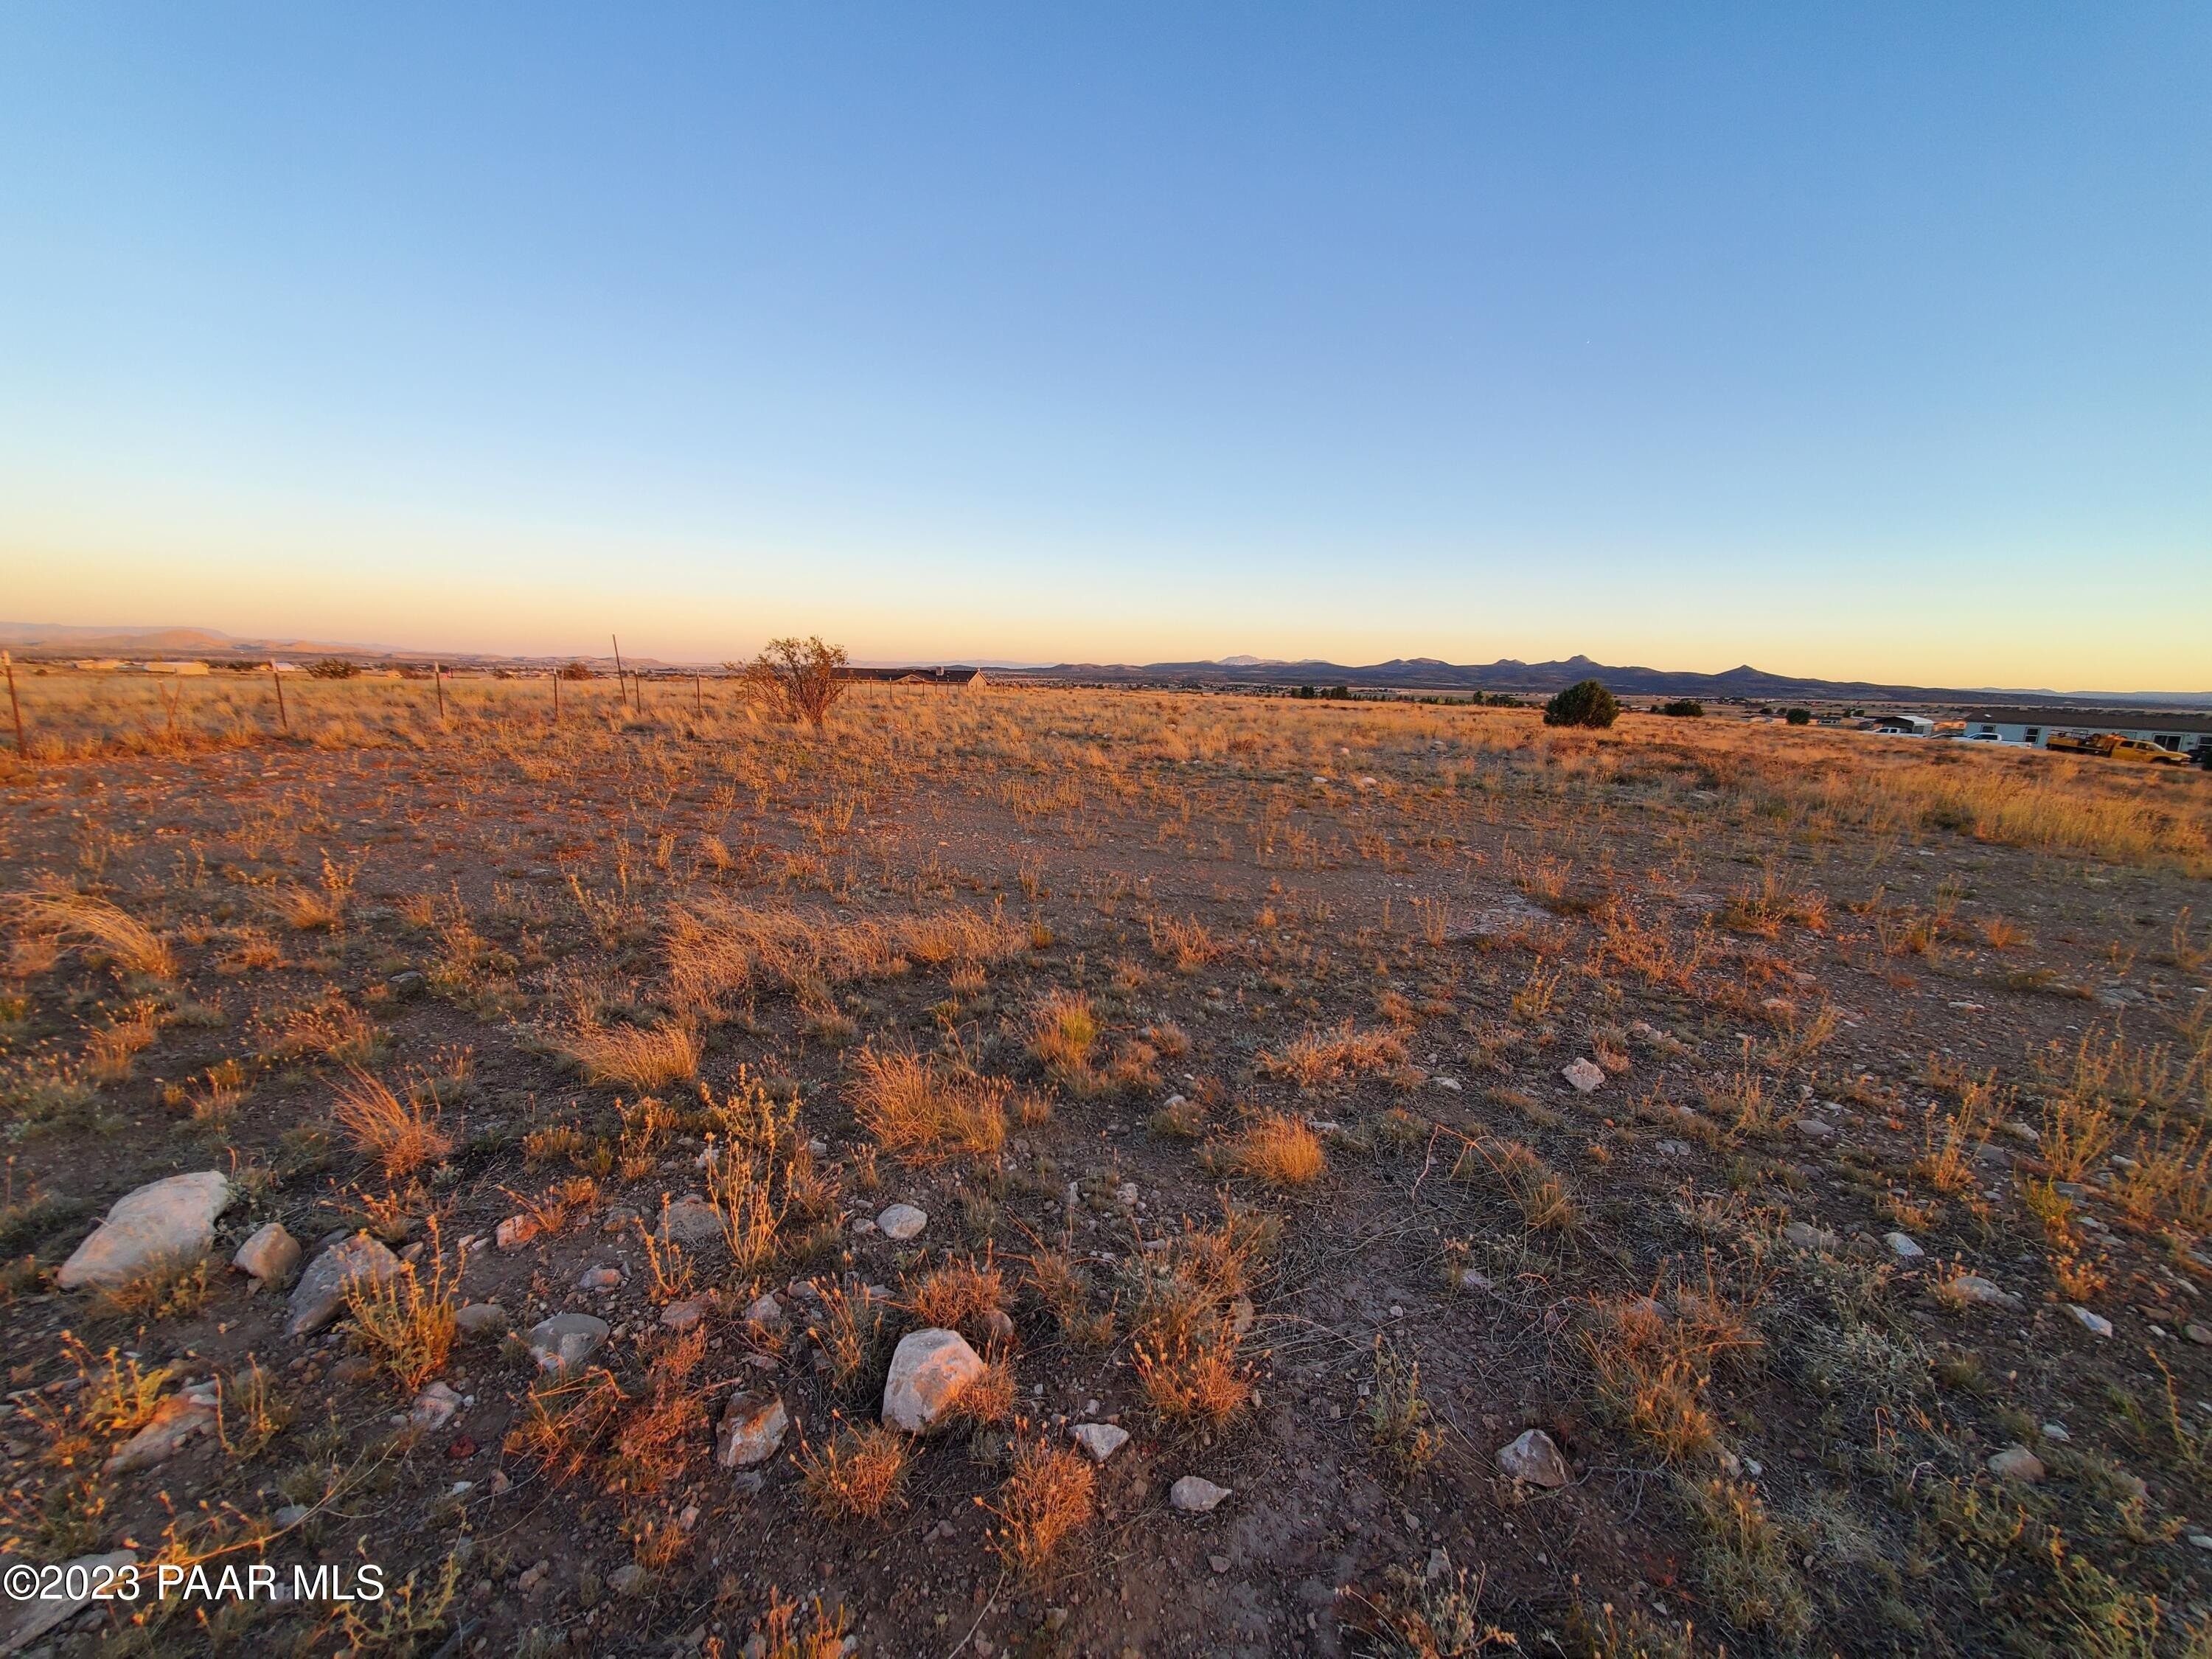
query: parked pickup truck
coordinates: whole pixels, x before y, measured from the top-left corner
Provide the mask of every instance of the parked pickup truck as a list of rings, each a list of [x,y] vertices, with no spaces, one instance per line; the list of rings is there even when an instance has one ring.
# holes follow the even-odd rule
[[[2059,732],[2051,735],[2045,745],[2051,750],[2087,754],[2151,764],[2182,766],[2191,765],[2193,757],[2185,753],[2166,750],[2153,743],[2111,732],[2081,734]]]

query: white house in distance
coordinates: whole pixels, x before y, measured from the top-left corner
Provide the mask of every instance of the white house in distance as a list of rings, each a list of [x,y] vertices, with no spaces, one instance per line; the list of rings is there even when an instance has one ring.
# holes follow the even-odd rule
[[[2136,709],[2002,707],[1959,709],[1954,717],[1964,720],[1964,738],[2042,747],[2054,732],[2077,733],[2113,732],[2155,744],[2170,751],[2194,754],[2212,741],[2212,714]]]

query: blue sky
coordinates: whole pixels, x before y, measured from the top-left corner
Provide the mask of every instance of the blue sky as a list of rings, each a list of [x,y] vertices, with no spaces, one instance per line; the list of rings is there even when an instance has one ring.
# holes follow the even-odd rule
[[[487,649],[587,649],[611,626],[639,653],[716,659],[781,632],[823,632],[870,658],[1553,657],[1979,684],[2212,688],[2203,628],[2212,575],[2212,12],[2201,6],[359,8],[23,4],[0,13],[0,544],[12,621],[155,623]]]

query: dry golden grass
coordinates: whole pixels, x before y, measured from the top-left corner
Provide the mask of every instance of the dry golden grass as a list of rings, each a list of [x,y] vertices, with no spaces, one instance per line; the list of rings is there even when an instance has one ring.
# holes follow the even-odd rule
[[[164,981],[174,976],[177,966],[173,952],[158,933],[110,901],[94,896],[69,893],[42,893],[19,896],[10,907],[15,924],[27,931],[66,943],[101,957],[126,972]]]
[[[876,1520],[902,1503],[902,1489],[911,1456],[905,1437],[878,1424],[867,1424],[856,1428],[846,1427],[818,1455],[810,1448],[802,1452],[799,1463],[803,1488],[818,1512],[833,1520]]]
[[[769,1589],[768,1606],[761,1620],[755,1624],[752,1639],[743,1651],[759,1659],[842,1659],[847,1651],[848,1619],[842,1607],[832,1613],[825,1609],[819,1595],[813,1598],[803,1613],[799,1602],[784,1598],[775,1586]]]
[[[1026,1437],[1016,1448],[1012,1468],[995,1501],[985,1506],[1000,1524],[990,1533],[989,1547],[1012,1571],[1033,1574],[1049,1562],[1072,1534],[1089,1522],[1094,1515],[1096,1473],[1089,1461],[1073,1449]]]
[[[455,1292],[465,1261],[458,1256],[449,1267],[445,1259],[435,1218],[431,1223],[427,1276],[419,1262],[403,1262],[399,1273],[386,1280],[358,1279],[347,1285],[347,1304],[361,1342],[381,1368],[391,1375],[404,1393],[413,1394],[442,1371],[457,1335]]]
[[[612,1376],[602,1368],[592,1367],[580,1372],[556,1373],[540,1379],[528,1392],[524,1422],[508,1434],[503,1446],[509,1454],[538,1461],[554,1486],[566,1486],[582,1478],[599,1465],[600,1449],[619,1418],[626,1396]]]
[[[1255,1061],[1262,1075],[1286,1079],[1311,1088],[1329,1081],[1374,1073],[1404,1063],[1407,1055],[1401,1033],[1392,1030],[1358,1030],[1348,1021],[1339,1030],[1328,1032],[1308,1032],[1293,1040],[1279,1054],[1263,1050]]]
[[[1030,1012],[1030,1051],[1055,1079],[1080,1093],[1088,1093],[1097,1087],[1097,1077],[1091,1061],[1103,1030],[1086,995],[1055,988],[1040,999]]]
[[[720,1012],[732,995],[889,977],[904,971],[911,959],[932,967],[957,963],[975,969],[1024,954],[1030,946],[1027,930],[998,915],[955,908],[918,916],[810,917],[790,908],[767,909],[740,905],[718,896],[706,896],[670,908],[666,947],[671,994],[678,1006],[711,1013]]]
[[[902,1048],[865,1050],[859,1058],[854,1094],[855,1115],[884,1150],[911,1164],[927,1163],[957,1154],[984,1158],[998,1152],[1005,1141],[1006,1107],[1014,1088],[1007,1080],[950,1068]]]
[[[1236,1169],[1267,1186],[1284,1188],[1304,1186],[1319,1178],[1327,1170],[1327,1159],[1318,1136],[1297,1119],[1273,1114],[1254,1123],[1236,1142],[1231,1152]]]
[[[910,1288],[906,1297],[906,1306],[921,1326],[963,1330],[972,1334],[982,1331],[988,1315],[1002,1310],[1005,1291],[1003,1275],[988,1256],[980,1263],[971,1258],[947,1261],[926,1272]]]
[[[574,1029],[561,1039],[562,1050],[594,1083],[616,1083],[642,1090],[656,1089],[696,1077],[701,1051],[696,1034],[684,1024],[670,1023],[648,1027],[588,1024]]]
[[[1243,1411],[1252,1395],[1251,1372],[1238,1357],[1238,1340],[1225,1316],[1202,1327],[1164,1326],[1133,1341],[1132,1361],[1148,1404],[1167,1423],[1194,1421],[1219,1426]]]
[[[696,1375],[706,1357],[707,1330],[703,1324],[662,1343],[648,1362],[646,1394],[624,1413],[614,1439],[615,1474],[619,1484],[629,1491],[653,1492],[677,1479],[696,1459],[707,1439],[708,1408]]]
[[[434,1107],[427,1108],[412,1098],[403,1099],[372,1074],[357,1067],[349,1067],[346,1077],[337,1083],[334,1115],[361,1150],[378,1158],[388,1180],[397,1181],[444,1159],[453,1150],[453,1140],[437,1124]]]

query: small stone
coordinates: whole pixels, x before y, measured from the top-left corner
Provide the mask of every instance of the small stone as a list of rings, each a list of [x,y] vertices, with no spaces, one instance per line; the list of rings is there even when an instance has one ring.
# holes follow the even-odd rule
[[[1577,1091],[1585,1093],[1594,1091],[1604,1082],[1606,1074],[1601,1068],[1586,1058],[1578,1058],[1562,1070],[1562,1076]]]
[[[306,1520],[312,1512],[308,1506],[298,1504],[290,1504],[281,1506],[275,1511],[273,1519],[279,1527],[289,1528]]]
[[[611,1571],[606,1579],[607,1585],[617,1593],[627,1596],[640,1595],[650,1585],[650,1575],[646,1569],[635,1563],[628,1563]]]
[[[2185,1326],[2183,1334],[2189,1342],[2200,1346],[2212,1346],[2212,1328],[2201,1323],[2192,1322]]]
[[[398,1259],[383,1244],[362,1231],[325,1251],[311,1263],[290,1293],[287,1333],[295,1337],[312,1334],[331,1322],[346,1300],[349,1290],[356,1286],[377,1286],[389,1282],[403,1271]]]
[[[1488,1293],[1494,1289],[1493,1283],[1490,1278],[1475,1268],[1468,1267],[1459,1270],[1455,1281],[1458,1289],[1468,1291]]]
[[[1793,1126],[1801,1135],[1817,1141],[1824,1141],[1832,1139],[1837,1133],[1836,1127],[1821,1117],[1808,1115],[1795,1120]]]
[[[2072,1437],[2070,1432],[2063,1424],[2053,1421],[2041,1425],[2041,1431],[2045,1437],[2060,1443],[2069,1443]]]
[[[2046,1472],[2043,1462],[2026,1446],[2015,1444],[2006,1448],[1987,1459],[1987,1466],[1991,1474],[2002,1480],[2033,1484],[2043,1480]]]
[[[876,1225],[888,1238],[902,1243],[919,1236],[927,1226],[928,1217],[925,1212],[912,1205],[899,1203],[889,1206],[876,1218]]]
[[[1571,1479],[1571,1471],[1553,1440],[1542,1430],[1529,1429],[1498,1451],[1497,1459],[1500,1470],[1511,1479],[1554,1490],[1567,1486]]]
[[[1970,1304],[2011,1307],[2019,1304],[2020,1297],[2004,1291],[1993,1282],[1980,1275],[1963,1274],[1950,1280],[1943,1286],[1944,1293],[1953,1300]]]
[[[1130,1439],[1128,1431],[1115,1425],[1094,1422],[1074,1425],[1070,1429],[1071,1437],[1097,1463],[1103,1464]]]
[[[984,1315],[982,1323],[988,1340],[996,1343],[1010,1343],[1016,1334],[1016,1328],[1011,1316],[1001,1309],[993,1308]]]
[[[473,1336],[501,1336],[512,1328],[512,1318],[507,1310],[495,1302],[470,1304],[457,1310],[454,1316],[457,1328],[465,1334]]]
[[[667,1205],[659,1234],[664,1242],[672,1241],[686,1247],[696,1247],[720,1242],[725,1237],[721,1217],[710,1202],[696,1195],[687,1195]]]
[[[432,1381],[418,1393],[409,1408],[408,1419],[411,1425],[428,1431],[444,1428],[462,1407],[462,1396],[442,1381]]]
[[[669,1329],[679,1332],[688,1331],[697,1326],[705,1316],[707,1304],[704,1299],[696,1297],[675,1302],[664,1308],[659,1317],[660,1324]]]
[[[757,1298],[746,1309],[744,1317],[745,1324],[759,1330],[771,1331],[781,1328],[787,1322],[787,1315],[781,1304],[773,1292],[768,1292]]]
[[[233,1257],[233,1266],[274,1290],[287,1287],[298,1267],[301,1255],[301,1247],[281,1223],[272,1221],[258,1229],[240,1246]]]
[[[586,1270],[579,1279],[578,1289],[588,1291],[606,1291],[619,1288],[622,1283],[622,1274],[618,1268],[609,1267],[595,1267]]]
[[[218,1171],[172,1176],[137,1188],[118,1200],[95,1231],[79,1245],[55,1275],[60,1288],[118,1287],[153,1270],[198,1262],[212,1249],[214,1221],[230,1203],[233,1193],[228,1178]]]
[[[1171,1507],[1186,1513],[1209,1513],[1232,1494],[1232,1491],[1197,1475],[1184,1475],[1173,1483],[1169,1496]]]
[[[2100,1338],[2110,1338],[2113,1334],[2113,1327],[2108,1319],[2081,1306],[2069,1304],[2067,1308],[2069,1315],[2084,1328]]]
[[[1437,1075],[1431,1079],[1434,1085],[1449,1091],[1456,1093],[1462,1091],[1462,1086],[1457,1079],[1448,1076]]]
[[[732,1395],[719,1425],[716,1456],[718,1464],[724,1468],[749,1468],[766,1461],[778,1450],[788,1427],[788,1416],[782,1399],[774,1395]]]
[[[102,1464],[102,1474],[115,1475],[155,1465],[175,1455],[190,1438],[216,1425],[217,1414],[214,1395],[186,1391],[168,1396],[160,1402],[149,1422]]]
[[[422,994],[427,989],[427,978],[423,973],[415,970],[404,970],[389,977],[386,984],[394,995],[402,999],[410,999]]]
[[[2212,1551],[2212,1534],[2202,1533],[2188,1534],[2188,1541],[2193,1547],[2205,1551]]]
[[[925,1431],[986,1369],[982,1360],[958,1333],[942,1328],[912,1332],[900,1340],[894,1352],[884,1393],[881,1418],[884,1424],[913,1434]]]
[[[1827,1230],[1815,1227],[1802,1222],[1793,1221],[1784,1226],[1783,1235],[1786,1242],[1799,1249],[1817,1251],[1832,1250],[1837,1242],[1836,1234]]]
[[[1211,1554],[1208,1558],[1209,1567],[1217,1575],[1224,1575],[1230,1571],[1231,1564],[1228,1557],[1219,1554]]]
[[[543,1371],[566,1371],[581,1364],[603,1345],[611,1332],[604,1320],[580,1313],[565,1313],[549,1318],[532,1328],[528,1343]]]
[[[537,1237],[540,1231],[539,1224],[533,1217],[516,1215],[507,1218],[497,1224],[495,1231],[495,1244],[501,1251],[512,1251],[525,1248]]]
[[[1892,1231],[1883,1236],[1883,1242],[1893,1255],[1900,1260],[1917,1260],[1924,1256],[1925,1252],[1912,1238],[1901,1231]]]

